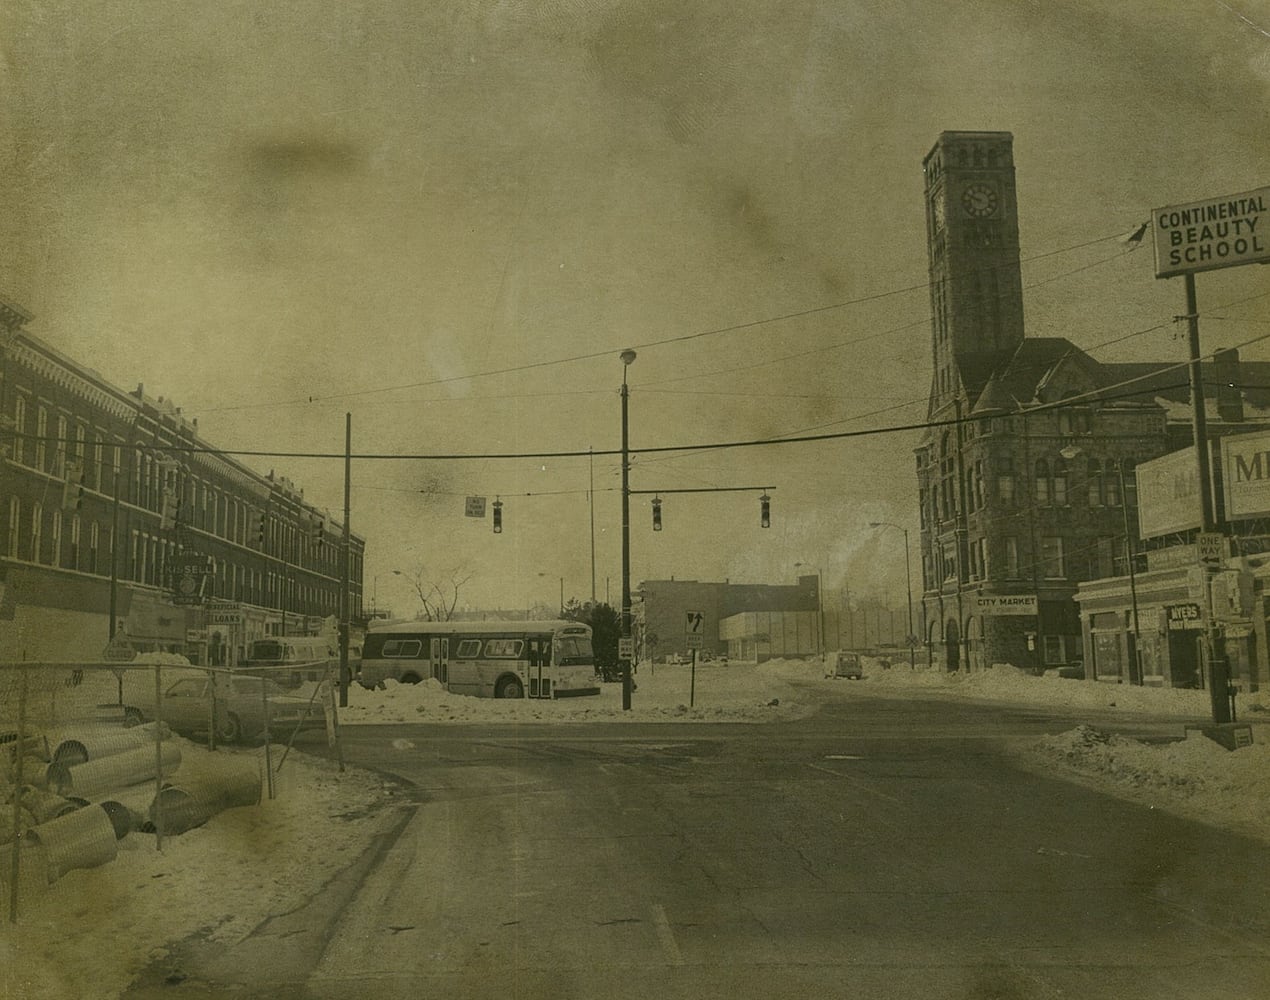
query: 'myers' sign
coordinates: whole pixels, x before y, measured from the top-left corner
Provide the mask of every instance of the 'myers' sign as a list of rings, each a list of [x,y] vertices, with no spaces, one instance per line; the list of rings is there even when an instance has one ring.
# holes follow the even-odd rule
[[[1003,615],[1035,615],[1037,611],[1037,597],[1033,595],[1002,595],[998,596],[980,596],[976,598],[978,612],[982,614]]]
[[[1152,222],[1156,260],[1156,277],[1161,278],[1251,263],[1270,261],[1270,187],[1191,204],[1155,209]]]

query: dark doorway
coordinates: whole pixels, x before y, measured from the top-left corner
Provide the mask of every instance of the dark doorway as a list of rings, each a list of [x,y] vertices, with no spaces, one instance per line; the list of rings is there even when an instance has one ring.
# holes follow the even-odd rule
[[[946,669],[951,672],[959,670],[960,662],[960,644],[958,623],[953,619],[946,624],[945,635]]]

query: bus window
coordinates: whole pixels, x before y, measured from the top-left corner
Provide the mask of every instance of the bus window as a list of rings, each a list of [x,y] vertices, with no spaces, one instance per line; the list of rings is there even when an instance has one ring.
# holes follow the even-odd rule
[[[485,649],[485,657],[490,658],[519,658],[523,647],[523,641],[518,639],[503,638],[486,640]]]
[[[381,653],[383,657],[419,658],[422,650],[422,640],[395,640],[391,639],[384,642]]]
[[[458,644],[456,650],[452,655],[457,659],[474,659],[480,657],[481,640],[477,639],[461,639]]]

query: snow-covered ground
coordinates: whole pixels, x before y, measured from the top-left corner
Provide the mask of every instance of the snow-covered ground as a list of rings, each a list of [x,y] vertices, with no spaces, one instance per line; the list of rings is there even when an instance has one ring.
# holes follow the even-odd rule
[[[622,711],[620,684],[606,684],[598,697],[549,702],[509,702],[451,696],[432,683],[368,691],[354,686],[340,720],[346,726],[410,722],[445,723],[731,722],[780,723],[812,714],[829,685],[857,696],[965,698],[1090,709],[1102,728],[1081,725],[1014,749],[1021,762],[1053,774],[1059,770],[1105,791],[1270,840],[1270,798],[1264,791],[1270,772],[1270,715],[1264,698],[1239,700],[1240,718],[1254,722],[1258,743],[1231,753],[1203,737],[1168,744],[1135,742],[1115,735],[1109,719],[1177,718],[1177,736],[1186,722],[1204,722],[1210,710],[1205,692],[1144,689],[1029,676],[1005,666],[968,676],[894,666],[887,671],[866,658],[863,681],[826,680],[819,661],[698,666],[693,693],[688,666],[641,666],[630,711]],[[168,945],[198,931],[225,943],[240,939],[267,917],[296,905],[331,879],[348,855],[330,850],[332,844],[363,844],[393,819],[394,791],[377,776],[352,768],[340,774],[334,764],[292,751],[279,776],[276,799],[218,814],[204,827],[165,840],[161,853],[150,836],[131,834],[119,842],[119,857],[97,869],[70,872],[20,911],[19,920],[0,929],[0,997],[116,997],[143,966],[165,954]],[[227,752],[260,759],[261,749]],[[182,742],[183,753],[196,756],[200,749]],[[7,873],[8,849],[0,859]]]

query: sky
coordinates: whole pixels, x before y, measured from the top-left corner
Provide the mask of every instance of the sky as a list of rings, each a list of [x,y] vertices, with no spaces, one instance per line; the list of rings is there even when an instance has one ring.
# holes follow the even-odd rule
[[[401,614],[413,611],[406,577],[471,575],[460,604],[486,608],[554,604],[559,596],[620,600],[620,384],[628,382],[632,491],[663,490],[663,532],[653,533],[648,495],[632,496],[632,580],[666,578],[793,583],[796,563],[823,571],[827,585],[903,603],[904,557],[902,527],[916,547],[915,431],[882,431],[922,421],[931,372],[921,161],[942,130],[987,129],[1014,133],[1028,335],[1067,337],[1102,360],[1181,360],[1186,345],[1171,320],[1185,307],[1179,282],[1154,280],[1150,248],[1118,244],[1154,208],[1265,186],[1270,127],[1269,0],[1096,0],[911,2],[564,0],[445,3],[299,1],[279,6],[235,0],[193,7],[148,0],[57,5],[13,0],[0,62],[0,291],[35,315],[29,330],[119,386],[174,400],[216,446],[278,453],[244,460],[292,478],[315,504],[343,516],[343,462],[295,455],[341,452],[350,413],[354,454],[556,457],[354,460],[350,525],[367,540],[365,593]],[[1265,269],[1248,266],[1200,276],[1204,348],[1242,344],[1266,333]],[[853,431],[878,433],[823,442],[675,452],[648,449]],[[504,532],[462,514],[467,495],[503,500]],[[772,495],[772,528],[759,528],[758,494]],[[1270,358],[1263,341],[1245,347],[1244,357]],[[730,493],[669,493],[708,487],[747,487]]]
[[[620,684],[605,685],[600,696],[547,702],[483,699],[446,693],[434,682],[369,691],[354,686],[340,724],[358,726],[403,722],[455,723],[722,722],[777,724],[811,715],[826,697],[963,698],[1017,705],[1058,706],[1098,711],[1099,727],[1080,725],[1041,738],[1016,741],[1007,749],[1016,763],[1054,777],[1068,776],[1102,792],[1270,842],[1270,803],[1262,792],[1270,756],[1263,694],[1240,699],[1241,721],[1255,721],[1255,743],[1232,753],[1201,736],[1171,743],[1141,742],[1115,734],[1118,726],[1141,727],[1144,720],[1176,719],[1160,731],[1180,736],[1185,722],[1207,721],[1207,692],[1133,687],[1037,677],[1004,666],[970,674],[882,667],[867,656],[862,681],[824,679],[820,661],[770,661],[762,665],[698,666],[692,707],[688,705],[688,668],[642,665],[631,711],[621,710]],[[96,868],[71,870],[22,909],[17,925],[0,921],[0,996],[117,996],[150,961],[161,961],[186,936],[198,933],[217,943],[236,944],[272,914],[288,913],[313,896],[338,870],[340,855],[327,849],[331,843],[365,843],[395,820],[401,801],[381,777],[353,767],[340,774],[333,763],[293,750],[279,770],[275,798],[219,813],[201,827],[166,840],[161,853],[147,834],[130,833],[118,842],[118,856]],[[180,787],[183,768],[210,767],[217,756],[177,737],[182,759],[172,783]],[[260,759],[261,749],[217,750],[219,757]],[[114,679],[90,674],[79,693]],[[412,741],[403,737],[393,748],[408,753]]]

